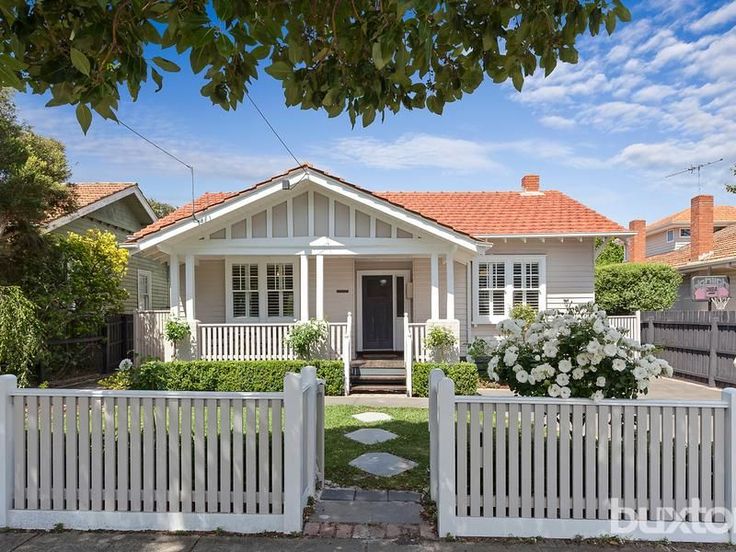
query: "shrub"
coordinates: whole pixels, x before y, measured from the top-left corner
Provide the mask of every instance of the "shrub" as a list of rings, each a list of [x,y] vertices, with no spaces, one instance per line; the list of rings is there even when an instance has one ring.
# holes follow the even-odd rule
[[[526,330],[516,320],[505,320],[498,325],[505,338],[489,362],[489,374],[492,378],[508,384],[512,391],[522,396],[537,396],[591,398],[595,400],[606,398],[635,399],[639,393],[646,393],[651,379],[664,375],[672,376],[672,369],[666,361],[654,357],[651,353],[653,346],[639,344],[623,335],[616,329],[608,325],[606,314],[592,303],[571,308],[568,312],[544,311]]]
[[[517,304],[511,309],[510,316],[511,319],[523,321],[525,324],[527,326],[534,322],[537,315],[537,311],[532,307],[526,304]]]
[[[627,263],[623,264],[613,264],[597,267],[595,273],[595,285],[596,303],[609,314],[629,314],[639,310],[662,310],[670,308],[678,298],[678,288],[682,281],[682,277],[677,270],[665,264],[649,263]]]
[[[343,366],[342,361],[317,360],[308,362],[300,360],[282,361],[198,361],[174,361],[170,362],[152,361],[143,364],[139,367],[117,372],[99,382],[102,386],[111,389],[159,390],[166,391],[210,391],[233,392],[278,392],[283,390],[283,379],[287,372],[300,372],[304,366],[313,365],[317,368],[317,377],[325,380],[325,391],[327,395],[342,395],[344,391]]]
[[[20,288],[15,286],[0,287],[0,373],[9,373],[17,375],[19,386],[24,387],[28,385],[33,367],[43,348],[42,326],[36,315],[36,306],[25,296]]]
[[[284,341],[288,346],[292,347],[298,358],[303,359],[309,359],[315,357],[320,347],[325,344],[329,335],[329,327],[327,321],[312,319],[308,321],[296,323],[290,330]]]
[[[457,341],[454,333],[448,328],[438,325],[434,325],[428,329],[425,339],[425,346],[427,350],[431,352],[433,358],[439,361],[445,361],[450,358],[453,349]]]
[[[455,384],[455,392],[459,395],[476,395],[478,386],[478,370],[474,364],[466,362],[460,362],[458,363],[415,363],[412,368],[412,395],[418,397],[427,397],[429,394],[429,375],[433,369],[438,368],[442,370]]]

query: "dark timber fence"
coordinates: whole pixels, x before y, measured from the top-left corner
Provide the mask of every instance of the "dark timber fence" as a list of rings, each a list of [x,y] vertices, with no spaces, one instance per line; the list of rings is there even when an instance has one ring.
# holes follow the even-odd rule
[[[654,344],[659,350],[659,355],[671,364],[676,375],[691,377],[706,381],[712,386],[719,384],[736,385],[736,368],[733,363],[736,356],[736,311],[661,311],[661,312],[642,312],[642,342]]]

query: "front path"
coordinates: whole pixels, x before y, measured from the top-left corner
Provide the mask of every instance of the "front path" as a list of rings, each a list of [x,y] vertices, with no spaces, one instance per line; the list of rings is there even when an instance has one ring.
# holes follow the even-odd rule
[[[316,552],[330,552],[336,550],[344,552],[364,552],[378,550],[390,552],[538,552],[542,551],[567,552],[620,552],[624,551],[659,552],[708,552],[733,551],[732,547],[727,546],[656,543],[628,543],[623,546],[618,542],[596,541],[575,542],[571,541],[520,540],[499,539],[449,542],[399,539],[393,540],[379,540],[360,536],[348,539],[329,538],[250,536],[222,535],[189,535],[150,533],[65,532],[45,533],[0,532],[0,552],[214,552],[279,552],[285,550],[293,552],[311,551]]]

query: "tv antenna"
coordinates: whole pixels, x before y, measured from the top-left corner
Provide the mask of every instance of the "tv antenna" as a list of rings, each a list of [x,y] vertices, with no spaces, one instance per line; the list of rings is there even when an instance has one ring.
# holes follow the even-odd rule
[[[709,166],[715,164],[722,162],[725,159],[721,158],[714,161],[692,165],[687,168],[668,175],[664,178],[669,178],[683,174],[688,173],[693,174],[697,173],[698,187],[698,193],[701,193],[702,189],[701,184],[701,169]]]

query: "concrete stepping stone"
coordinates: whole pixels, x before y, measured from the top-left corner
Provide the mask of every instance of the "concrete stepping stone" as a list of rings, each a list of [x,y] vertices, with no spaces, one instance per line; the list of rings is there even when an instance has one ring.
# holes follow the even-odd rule
[[[350,465],[373,475],[383,477],[389,477],[397,475],[414,468],[417,464],[410,460],[405,459],[389,453],[381,452],[375,452],[371,453],[365,453],[351,461]]]
[[[352,417],[363,423],[371,423],[389,421],[393,420],[392,416],[384,413],[376,412],[365,412],[353,415]]]
[[[388,441],[398,437],[395,433],[378,428],[363,428],[344,435],[345,437],[365,445],[372,445]]]

